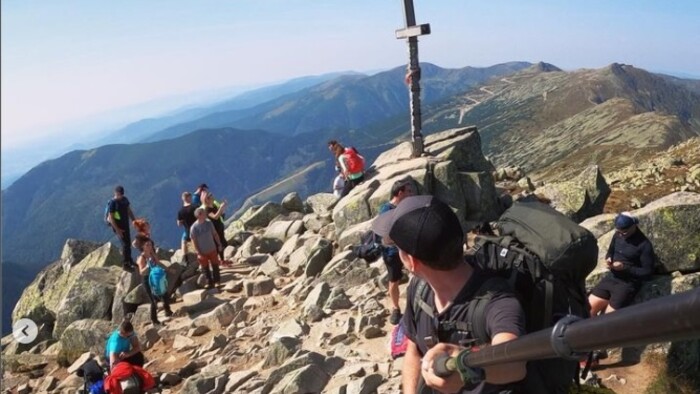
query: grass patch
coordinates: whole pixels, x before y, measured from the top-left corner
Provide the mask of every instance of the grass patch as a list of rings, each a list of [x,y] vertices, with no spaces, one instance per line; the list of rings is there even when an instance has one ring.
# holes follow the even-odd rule
[[[667,356],[660,354],[653,353],[645,356],[645,361],[655,369],[659,371],[659,373],[646,390],[646,394],[664,394],[668,393],[687,394],[692,394],[700,392],[700,377],[687,374],[683,372],[677,372],[673,366],[669,366]]]

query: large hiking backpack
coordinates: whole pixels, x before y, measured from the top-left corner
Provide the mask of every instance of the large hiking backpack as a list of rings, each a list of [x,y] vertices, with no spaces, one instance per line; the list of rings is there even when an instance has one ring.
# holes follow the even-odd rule
[[[586,318],[589,312],[584,280],[597,264],[598,252],[597,242],[593,234],[547,205],[538,202],[516,203],[503,214],[496,225],[500,235],[477,235],[474,248],[468,253],[467,261],[494,276],[483,282],[468,305],[467,322],[442,322],[447,326],[469,331],[475,345],[482,345],[490,342],[487,332],[485,312],[486,306],[495,295],[504,291],[514,291],[526,314],[526,331],[530,333],[549,327],[568,314]],[[577,363],[558,360],[529,361],[527,384],[535,384],[534,392],[559,392],[551,387],[564,387],[574,379]],[[425,281],[417,283],[413,309],[416,314],[421,310],[430,313],[425,302],[431,290]]]
[[[167,291],[168,287],[166,271],[160,266],[155,264],[152,260],[149,260],[149,265],[150,267],[148,280],[150,285],[152,294],[157,297],[161,297],[165,295]]]
[[[352,174],[359,173],[364,171],[364,165],[365,163],[363,158],[362,158],[354,147],[350,147],[345,149],[344,154],[346,158],[347,167],[347,171]]]
[[[139,394],[143,393],[141,380],[138,375],[135,373],[124,380],[120,380],[120,384],[123,394]]]
[[[113,199],[110,198],[107,202],[104,211],[104,218],[103,216],[104,221],[107,226],[111,226],[110,221],[109,223],[110,207],[111,203]]]
[[[381,256],[383,247],[381,238],[375,233],[371,230],[369,230],[360,236],[361,240],[360,245],[355,247],[355,254],[359,257],[365,260],[370,263],[376,261]]]

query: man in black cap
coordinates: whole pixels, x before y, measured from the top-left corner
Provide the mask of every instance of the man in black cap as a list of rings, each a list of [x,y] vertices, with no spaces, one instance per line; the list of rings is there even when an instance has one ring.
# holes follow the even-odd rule
[[[201,183],[198,187],[193,194],[192,204],[193,204],[195,208],[200,207],[203,203],[205,201],[206,197],[209,192],[208,185],[205,183]]]
[[[405,198],[396,208],[381,215],[373,221],[373,231],[398,248],[399,256],[405,268],[413,274],[407,293],[407,304],[403,320],[409,340],[402,373],[402,391],[407,394],[418,393],[421,376],[426,385],[441,392],[478,393],[511,389],[526,376],[525,362],[489,366],[483,369],[461,368],[459,372],[443,379],[434,374],[433,365],[434,360],[446,354],[453,357],[473,343],[474,336],[463,328],[468,319],[470,301],[476,297],[488,275],[465,262],[463,255],[464,234],[458,219],[450,207],[433,196],[415,196]],[[514,294],[503,291],[493,296],[485,306],[485,326],[492,345],[513,340],[524,333],[524,313]],[[425,296],[420,298],[421,306],[416,311],[412,305],[417,293]],[[447,330],[447,326],[458,329]]]
[[[653,274],[655,259],[655,254],[651,243],[638,227],[638,220],[628,212],[624,212],[616,216],[614,221],[616,230],[607,252],[606,259],[610,271],[598,285],[594,287],[588,301],[591,306],[591,316],[595,316],[602,311],[608,313],[629,305],[633,300],[643,281],[647,280]]]
[[[392,312],[390,316],[390,323],[394,325],[398,324],[401,318],[401,310],[399,304],[399,298],[400,294],[399,289],[400,281],[403,275],[403,265],[399,257],[398,249],[393,245],[382,248],[382,256],[388,272],[388,291],[390,300],[392,304]],[[391,210],[396,208],[405,198],[415,194],[414,179],[408,176],[398,180],[392,185],[391,192],[391,200],[380,206],[378,211],[380,215]]]
[[[118,237],[122,245],[123,269],[127,271],[134,271],[135,265],[131,251],[130,226],[131,221],[135,220],[135,216],[131,208],[129,200],[125,195],[125,191],[123,186],[119,185],[114,188],[114,197],[110,200],[108,210],[108,221],[114,232]]]

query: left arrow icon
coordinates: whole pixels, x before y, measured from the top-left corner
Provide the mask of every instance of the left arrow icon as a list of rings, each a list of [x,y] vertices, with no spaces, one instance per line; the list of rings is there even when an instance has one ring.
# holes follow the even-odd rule
[[[13,326],[13,336],[15,340],[21,344],[29,344],[33,343],[36,339],[38,335],[38,327],[34,321],[28,318],[24,318],[17,321]]]

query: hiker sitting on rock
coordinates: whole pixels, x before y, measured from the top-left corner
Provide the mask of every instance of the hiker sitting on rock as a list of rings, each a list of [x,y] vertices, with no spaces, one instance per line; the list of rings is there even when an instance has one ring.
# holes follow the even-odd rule
[[[109,363],[110,370],[115,367],[118,362],[125,362],[142,367],[145,362],[144,356],[141,350],[141,346],[132,324],[129,318],[125,318],[117,330],[112,333],[108,339],[106,345],[105,355]]]
[[[166,293],[159,297],[155,295],[150,283],[149,276],[150,270],[152,266],[159,266],[164,269],[167,268],[160,263],[155,251],[153,241],[143,234],[138,234],[133,242],[133,246],[141,252],[137,260],[137,265],[142,278],[143,285],[149,297],[151,305],[150,311],[151,321],[155,327],[161,324],[157,317],[157,300],[160,299],[162,300],[166,316],[169,317],[173,314],[170,308],[170,302],[169,297]]]
[[[616,217],[614,222],[616,230],[607,252],[606,259],[610,271],[599,284],[594,287],[589,298],[591,309],[590,316],[595,316],[601,312],[609,313],[629,305],[633,301],[643,282],[651,276],[654,270],[655,256],[652,244],[638,227],[638,219],[634,217],[628,212],[623,212]]]

